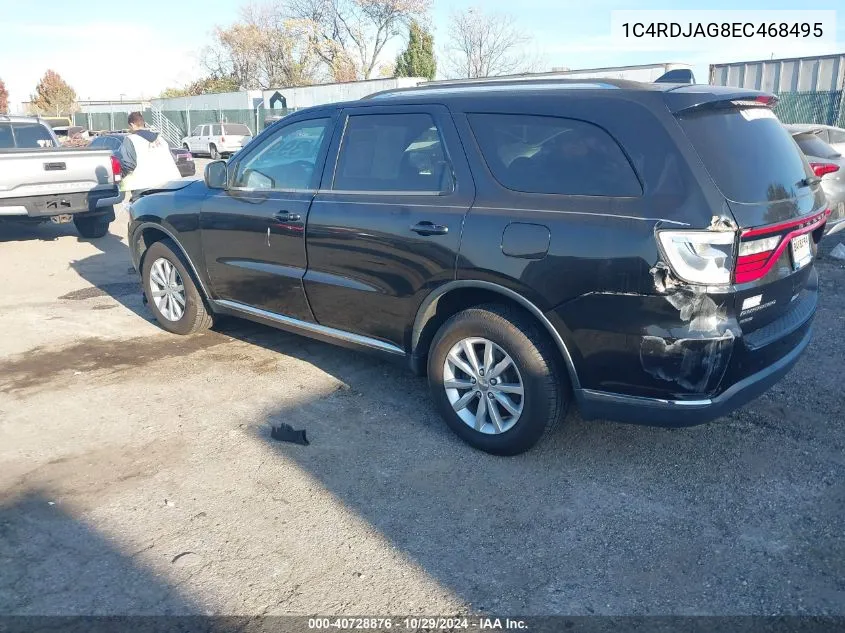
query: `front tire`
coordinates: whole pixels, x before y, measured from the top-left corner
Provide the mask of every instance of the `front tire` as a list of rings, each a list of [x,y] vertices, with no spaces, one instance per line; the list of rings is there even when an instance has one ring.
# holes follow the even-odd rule
[[[217,145],[211,144],[209,148],[210,155],[211,159],[216,160],[220,159],[220,154],[216,146]]]
[[[108,214],[94,216],[74,216],[73,221],[78,232],[82,237],[91,239],[104,237],[108,232],[109,226],[111,221]]]
[[[212,318],[206,309],[201,295],[187,267],[187,263],[176,245],[169,239],[153,243],[145,252],[142,267],[142,278],[144,291],[149,306],[162,328],[175,334],[186,335],[208,329],[212,324]]]
[[[547,335],[528,315],[513,307],[491,304],[465,310],[453,316],[440,328],[429,351],[428,364],[429,385],[436,407],[450,428],[467,443],[480,450],[497,455],[515,455],[528,450],[565,417],[568,401],[569,386],[555,348]]]

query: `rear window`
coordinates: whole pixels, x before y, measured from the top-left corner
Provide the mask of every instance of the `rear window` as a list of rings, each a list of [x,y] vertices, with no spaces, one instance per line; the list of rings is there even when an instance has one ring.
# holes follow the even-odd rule
[[[53,139],[46,127],[37,123],[28,123],[26,124],[13,124],[13,132],[15,136],[16,144],[17,148],[47,148],[56,146]]]
[[[247,126],[242,124],[223,124],[223,130],[224,134],[233,135],[250,136],[251,132]]]
[[[565,118],[511,114],[471,114],[468,118],[485,160],[497,181],[510,190],[532,193],[624,197],[640,196],[643,191],[630,163],[615,140],[604,130],[590,123]]]
[[[781,200],[795,197],[800,181],[813,174],[790,136],[769,108],[755,107],[742,109],[718,109],[679,116],[680,124],[716,185],[728,200],[746,203]]]
[[[812,133],[795,135],[794,139],[805,155],[810,156],[829,159],[838,157],[839,153],[827,143],[816,135]]]

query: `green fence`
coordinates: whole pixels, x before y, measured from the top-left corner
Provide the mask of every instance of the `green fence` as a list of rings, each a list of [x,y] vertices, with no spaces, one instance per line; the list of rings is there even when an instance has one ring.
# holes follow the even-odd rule
[[[269,117],[285,116],[296,109],[281,109],[267,110],[260,108],[256,117],[256,111],[244,109],[224,110],[177,110],[163,111],[164,115],[186,136],[199,125],[218,123],[240,123],[245,125],[255,134],[263,131]],[[127,119],[129,112],[117,112],[75,113],[74,118],[75,124],[90,130],[119,130],[127,128]],[[143,113],[148,125],[152,125],[152,113],[148,110]]]
[[[798,123],[812,123],[845,127],[845,101],[843,101],[843,91],[833,91],[829,92],[786,92],[778,95],[779,100],[774,109],[775,113],[782,122],[787,124]]]

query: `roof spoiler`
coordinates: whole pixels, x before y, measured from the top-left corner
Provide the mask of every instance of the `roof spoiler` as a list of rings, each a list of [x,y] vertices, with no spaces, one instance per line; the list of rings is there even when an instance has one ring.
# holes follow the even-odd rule
[[[656,83],[690,84],[695,84],[695,80],[694,75],[691,69],[678,68],[670,70],[662,75],[653,82]]]

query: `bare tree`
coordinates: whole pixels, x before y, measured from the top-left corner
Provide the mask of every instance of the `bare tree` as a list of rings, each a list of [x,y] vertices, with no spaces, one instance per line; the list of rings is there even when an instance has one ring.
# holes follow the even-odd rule
[[[333,74],[334,80],[369,79],[379,66],[379,58],[385,46],[390,40],[403,34],[413,18],[425,19],[431,6],[431,0],[289,0],[288,4],[291,16],[307,21],[313,25],[312,44],[314,49]],[[353,68],[355,76],[350,78]]]
[[[531,36],[516,27],[512,16],[496,13],[485,13],[479,8],[474,7],[452,13],[448,34],[448,42],[446,47],[447,67],[451,78],[481,78],[533,71],[538,62],[530,56],[528,48],[532,40]]]
[[[319,70],[321,59],[313,46],[314,25],[306,20],[290,18],[275,5],[266,4],[262,5],[248,5],[243,8],[238,22],[228,27],[215,29],[213,44],[204,50],[203,61],[211,77],[216,79],[231,78],[243,89],[265,89],[276,86],[296,86],[313,84],[320,79]]]

